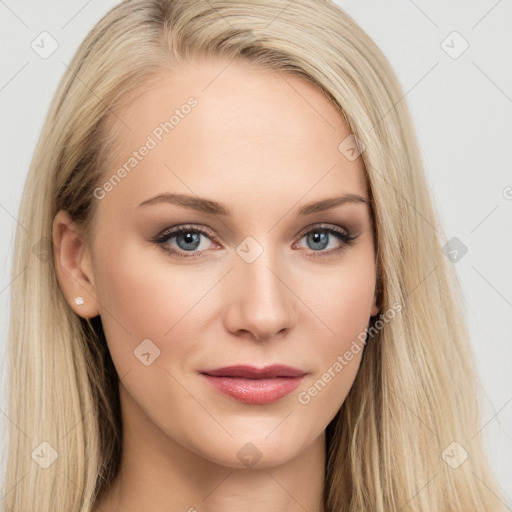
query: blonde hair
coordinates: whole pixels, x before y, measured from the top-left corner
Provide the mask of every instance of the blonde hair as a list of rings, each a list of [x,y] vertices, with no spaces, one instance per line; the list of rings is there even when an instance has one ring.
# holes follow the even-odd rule
[[[130,100],[151,78],[197,56],[219,56],[246,61],[261,68],[297,74],[317,85],[345,118],[355,136],[361,142],[374,221],[377,258],[379,305],[383,313],[399,302],[402,311],[375,332],[366,345],[361,366],[350,393],[327,429],[326,511],[458,511],[500,511],[502,494],[489,468],[480,436],[479,385],[462,311],[462,292],[441,248],[446,238],[435,217],[408,110],[400,86],[385,57],[365,32],[347,14],[329,0],[297,0],[287,3],[276,0],[125,0],[101,19],[82,43],[59,86],[42,131],[25,186],[19,217],[14,256],[9,351],[9,442],[4,501],[5,511],[91,511],[114,477],[119,466],[122,443],[117,376],[106,345],[100,317],[86,321],[73,312],[60,290],[53,263],[52,220],[61,208],[90,233],[94,214],[94,188],[98,186],[116,136],[107,123],[121,104]],[[459,467],[446,463],[444,455],[446,448],[470,455]],[[58,457],[47,469],[36,463],[37,449],[53,454],[46,442]]]

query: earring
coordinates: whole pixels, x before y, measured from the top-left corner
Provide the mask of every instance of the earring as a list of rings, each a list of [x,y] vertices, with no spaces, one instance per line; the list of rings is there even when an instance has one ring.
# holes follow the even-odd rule
[[[85,301],[84,301],[83,297],[79,296],[75,298],[75,303],[78,305],[83,305]]]

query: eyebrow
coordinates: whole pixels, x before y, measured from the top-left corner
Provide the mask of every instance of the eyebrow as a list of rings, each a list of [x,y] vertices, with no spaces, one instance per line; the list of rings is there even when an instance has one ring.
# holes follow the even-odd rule
[[[156,204],[165,203],[176,205],[210,214],[227,217],[232,216],[232,211],[227,207],[221,203],[207,199],[183,194],[169,193],[163,193],[150,198],[142,202],[139,206],[144,206]],[[370,201],[368,199],[356,194],[346,194],[336,197],[328,198],[315,202],[308,203],[299,209],[298,215],[303,216],[325,211],[344,204],[351,204],[356,203],[370,205]]]

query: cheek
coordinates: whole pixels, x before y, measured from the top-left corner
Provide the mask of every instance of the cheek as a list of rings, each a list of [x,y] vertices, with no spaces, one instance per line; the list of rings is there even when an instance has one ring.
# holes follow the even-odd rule
[[[164,258],[157,257],[152,249],[142,251],[135,246],[131,247],[128,244],[114,252],[107,244],[97,259],[101,262],[95,273],[97,294],[100,305],[103,326],[113,360],[120,375],[133,367],[135,363],[140,363],[134,357],[134,352],[144,340],[150,339],[161,351],[158,362],[161,366],[171,357],[179,361],[194,349],[195,344],[200,342],[201,322],[205,318],[203,314],[208,300],[204,300],[219,278],[204,266],[204,271],[167,263]],[[169,339],[186,339],[185,343],[173,343],[171,352],[163,349],[169,345]]]
[[[299,403],[308,410],[315,409],[318,418],[327,423],[331,419],[342,404],[351,388],[358,371],[363,352],[366,335],[365,330],[368,326],[372,303],[374,298],[375,270],[371,257],[366,258],[362,257],[357,263],[342,265],[331,276],[328,282],[323,279],[316,281],[323,286],[309,289],[307,299],[320,320],[314,323],[320,326],[314,339],[314,351],[309,356],[315,363],[316,372],[309,379],[301,389],[298,399]]]
[[[317,315],[322,326],[322,339],[326,346],[330,346],[336,350],[342,349],[344,345],[356,337],[367,327],[369,320],[374,299],[375,283],[376,276],[374,263],[370,251],[366,254],[360,252],[356,257],[352,257],[336,268],[328,269],[323,277],[315,278],[315,286],[304,286],[303,296],[307,298],[307,303]]]

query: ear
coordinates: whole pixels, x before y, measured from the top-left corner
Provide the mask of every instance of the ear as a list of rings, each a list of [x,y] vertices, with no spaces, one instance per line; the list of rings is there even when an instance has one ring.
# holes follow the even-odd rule
[[[87,242],[84,238],[78,226],[66,211],[60,210],[53,220],[52,235],[55,252],[54,261],[58,282],[65,297],[73,310],[83,318],[92,318],[99,315],[99,308],[96,298],[95,284],[90,252]],[[84,301],[80,306],[74,301],[78,297],[82,297]]]

